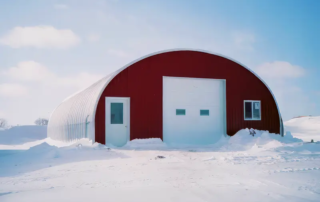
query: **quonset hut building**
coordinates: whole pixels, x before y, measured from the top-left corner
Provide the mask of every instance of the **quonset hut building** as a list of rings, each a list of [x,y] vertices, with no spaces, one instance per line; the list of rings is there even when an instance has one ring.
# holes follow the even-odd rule
[[[253,128],[283,135],[283,126],[280,112],[274,96],[266,84],[254,73],[244,66],[226,57],[204,51],[182,49],[184,50],[171,50],[159,52],[148,55],[133,62],[100,80],[86,89],[66,99],[55,109],[50,118],[48,128],[48,136],[55,140],[70,141],[82,138],[88,138],[95,142],[117,146],[123,146],[130,140],[140,138],[160,138],[168,144],[212,144],[219,140],[222,135],[233,135],[242,128]]]

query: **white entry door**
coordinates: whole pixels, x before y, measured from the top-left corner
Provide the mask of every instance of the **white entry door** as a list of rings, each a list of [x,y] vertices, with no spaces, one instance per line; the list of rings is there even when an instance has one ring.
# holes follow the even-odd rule
[[[129,98],[117,97],[106,97],[105,100],[105,107],[106,115],[105,122],[106,120],[105,126],[106,144],[110,144],[118,147],[123,146],[129,141],[130,137],[129,130],[130,132],[130,119],[129,121],[130,113],[130,100]]]
[[[217,142],[225,132],[225,81],[216,79],[189,78],[181,77],[163,77],[163,141],[170,144],[211,144]]]

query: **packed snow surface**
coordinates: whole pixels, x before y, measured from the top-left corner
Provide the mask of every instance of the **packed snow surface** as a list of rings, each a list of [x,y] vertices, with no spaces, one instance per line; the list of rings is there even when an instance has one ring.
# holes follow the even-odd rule
[[[285,122],[284,125],[286,130],[291,132],[293,136],[301,139],[307,142],[309,142],[313,139],[315,141],[320,141],[320,116],[315,117],[309,116],[305,117],[295,118]]]
[[[244,201],[248,202],[259,201],[288,201],[292,202],[309,201],[320,202],[320,143],[305,143],[300,139],[295,138],[289,133],[284,137],[264,131],[256,131],[255,135],[251,136],[248,129],[239,131],[234,137],[223,137],[217,144],[205,146],[190,146],[184,145],[168,146],[159,139],[132,140],[122,148],[109,148],[103,145],[84,139],[63,146],[62,144],[55,146],[48,138],[27,150],[9,155],[0,155],[0,202],[7,202],[30,201],[34,202],[89,201],[134,201],[145,202],[182,201],[186,202],[211,201]]]

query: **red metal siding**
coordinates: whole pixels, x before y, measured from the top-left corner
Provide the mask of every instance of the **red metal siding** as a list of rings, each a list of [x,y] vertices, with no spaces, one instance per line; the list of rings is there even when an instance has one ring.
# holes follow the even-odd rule
[[[117,75],[109,84],[104,91],[98,103],[95,120],[95,129],[96,141],[103,144],[105,143],[105,96],[124,97],[130,97],[130,139],[141,138],[162,138],[162,76],[184,77],[203,78],[226,79],[227,135],[233,135],[242,128],[253,128],[261,130],[267,130],[274,133],[280,133],[280,122],[277,107],[272,95],[262,81],[248,70],[240,65],[234,62],[222,57],[206,53],[193,51],[177,51],[171,52],[163,53],[146,58],[130,66]],[[245,121],[243,104],[244,100],[261,100],[261,107],[262,121]]]

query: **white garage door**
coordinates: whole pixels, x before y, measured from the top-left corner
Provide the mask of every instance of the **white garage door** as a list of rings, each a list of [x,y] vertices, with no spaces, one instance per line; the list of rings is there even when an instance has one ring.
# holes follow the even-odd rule
[[[175,77],[163,77],[163,141],[169,144],[211,144],[217,142],[225,132],[226,125],[225,120],[225,80],[195,78]]]

